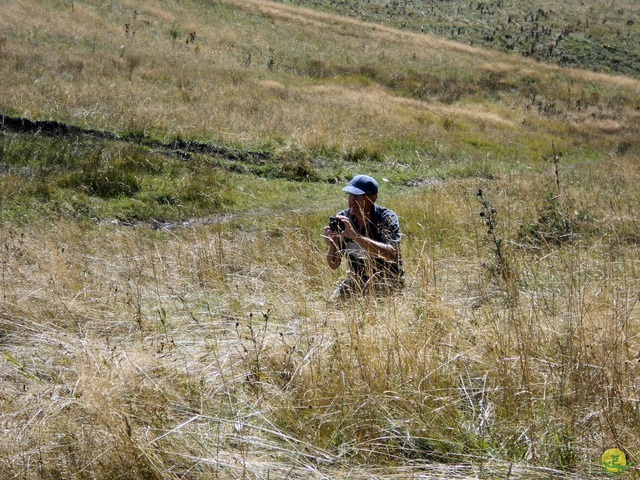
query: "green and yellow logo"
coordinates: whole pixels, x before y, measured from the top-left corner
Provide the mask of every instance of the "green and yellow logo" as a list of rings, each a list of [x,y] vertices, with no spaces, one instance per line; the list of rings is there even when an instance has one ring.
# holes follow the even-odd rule
[[[628,466],[625,453],[619,449],[613,448],[605,451],[602,457],[602,464],[605,470],[605,473],[610,476],[615,476],[620,474],[627,470],[630,467]]]

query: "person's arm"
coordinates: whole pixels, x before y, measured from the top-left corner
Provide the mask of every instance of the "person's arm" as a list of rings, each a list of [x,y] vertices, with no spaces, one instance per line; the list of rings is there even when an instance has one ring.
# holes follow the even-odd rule
[[[395,245],[382,243],[362,235],[356,233],[355,236],[351,237],[357,244],[370,254],[381,258],[388,262],[392,262],[396,260],[397,254],[397,249]]]
[[[381,258],[388,262],[392,262],[396,260],[398,252],[397,246],[393,243],[384,243],[359,234],[352,225],[348,217],[339,216],[338,218],[342,220],[345,224],[345,229],[342,235],[345,238],[353,240],[356,243],[368,253]]]
[[[326,261],[330,268],[334,270],[338,268],[341,264],[342,259],[340,250],[338,246],[339,240],[339,235],[332,231],[329,226],[324,226],[324,233],[323,237],[328,246],[328,251],[326,257]]]

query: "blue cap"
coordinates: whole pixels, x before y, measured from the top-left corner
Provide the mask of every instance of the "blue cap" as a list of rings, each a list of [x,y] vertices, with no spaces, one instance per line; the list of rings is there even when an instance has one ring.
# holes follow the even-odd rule
[[[378,184],[376,180],[369,176],[365,175],[356,175],[350,182],[347,186],[343,188],[343,191],[356,195],[372,195],[378,193]]]

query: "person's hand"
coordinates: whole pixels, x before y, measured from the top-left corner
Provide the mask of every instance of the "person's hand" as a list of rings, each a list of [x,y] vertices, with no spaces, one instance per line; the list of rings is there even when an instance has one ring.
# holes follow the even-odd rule
[[[359,235],[351,223],[350,219],[345,216],[339,215],[335,218],[342,221],[345,227],[344,231],[340,234],[345,238],[350,239],[356,239]]]
[[[341,234],[335,232],[331,229],[329,225],[328,225],[324,227],[323,232],[323,238],[324,238],[327,245],[337,245],[337,239],[340,235]]]

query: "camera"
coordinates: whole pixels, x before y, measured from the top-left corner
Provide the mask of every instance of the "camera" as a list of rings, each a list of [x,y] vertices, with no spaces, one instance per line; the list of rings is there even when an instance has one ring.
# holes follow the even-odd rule
[[[345,229],[345,225],[343,221],[338,219],[334,217],[330,217],[329,221],[329,225],[332,231],[336,233],[340,233],[344,231]]]

